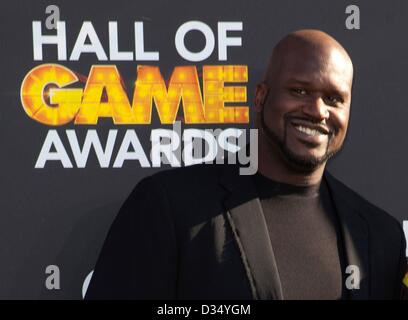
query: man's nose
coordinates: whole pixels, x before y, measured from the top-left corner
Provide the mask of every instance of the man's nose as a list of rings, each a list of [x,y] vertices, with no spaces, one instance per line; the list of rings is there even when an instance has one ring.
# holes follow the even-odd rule
[[[305,103],[302,109],[303,113],[318,121],[321,121],[329,118],[329,112],[326,104],[322,98],[320,97],[314,97],[309,100],[309,101]]]

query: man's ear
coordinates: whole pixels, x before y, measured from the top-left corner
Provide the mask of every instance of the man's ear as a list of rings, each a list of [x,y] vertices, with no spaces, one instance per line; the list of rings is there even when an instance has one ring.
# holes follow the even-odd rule
[[[269,89],[267,85],[263,82],[256,86],[255,97],[254,105],[255,111],[260,112],[261,112],[262,109],[267,97]]]

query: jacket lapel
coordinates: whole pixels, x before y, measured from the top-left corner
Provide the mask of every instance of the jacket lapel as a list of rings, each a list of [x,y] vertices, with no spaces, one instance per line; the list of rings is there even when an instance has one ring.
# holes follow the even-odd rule
[[[241,258],[246,270],[247,276],[251,286],[253,298],[263,300],[270,299],[283,300],[282,289],[276,262],[261,204],[256,192],[251,176],[240,176],[238,172],[238,166],[229,166],[223,170],[220,179],[220,183],[227,191],[224,203],[227,220],[230,225],[241,254]],[[368,224],[357,208],[358,203],[353,201],[353,195],[338,181],[327,172],[323,175],[326,181],[334,204],[338,214],[347,263],[346,266],[351,265],[358,266],[360,275],[359,289],[348,290],[350,298],[354,300],[369,298],[370,290]],[[351,274],[345,274],[347,278]]]
[[[370,294],[369,253],[368,224],[356,207],[358,204],[353,201],[354,196],[347,190],[345,186],[340,183],[326,171],[325,177],[331,196],[338,214],[345,252],[347,260],[346,267],[350,265],[358,266],[360,275],[360,288],[351,290],[345,289],[349,292],[349,296],[351,300],[368,299]],[[351,274],[345,274],[346,278]],[[344,195],[346,191],[348,194]]]
[[[277,266],[261,204],[252,181],[251,176],[239,176],[235,166],[229,166],[233,168],[225,170],[221,178],[221,184],[228,190],[227,195],[224,201],[226,216],[231,228],[240,252],[242,261],[244,265],[251,287],[253,298],[262,300],[271,299],[283,299],[281,283],[279,278]]]

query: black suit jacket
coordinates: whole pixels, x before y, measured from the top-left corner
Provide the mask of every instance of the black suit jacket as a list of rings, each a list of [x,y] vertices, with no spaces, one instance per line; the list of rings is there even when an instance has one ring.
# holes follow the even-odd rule
[[[259,199],[250,176],[240,176],[236,165],[197,165],[189,167],[163,171],[142,180],[135,188],[122,207],[109,232],[97,263],[86,297],[88,299],[115,299],[119,298],[146,299],[282,299],[282,291],[273,250]],[[406,267],[404,234],[399,222],[382,210],[372,205],[326,172],[324,176],[338,213],[347,263],[360,267],[360,289],[350,290],[349,295],[350,299],[394,299],[400,296],[402,280]]]

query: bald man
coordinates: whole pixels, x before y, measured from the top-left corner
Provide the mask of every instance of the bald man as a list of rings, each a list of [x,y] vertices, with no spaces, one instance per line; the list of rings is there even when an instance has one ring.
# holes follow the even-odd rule
[[[254,176],[240,176],[237,165],[200,165],[165,171],[144,179],[138,184],[122,207],[109,232],[99,258],[86,297],[91,299],[399,299],[404,288],[402,280],[406,269],[405,241],[401,226],[394,218],[368,202],[330,175],[325,169],[328,159],[340,150],[346,135],[349,118],[353,72],[353,65],[347,52],[335,39],[323,32],[315,30],[299,30],[285,37],[275,47],[262,83],[257,86],[255,96],[256,125],[259,130],[259,170]]]

